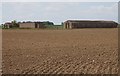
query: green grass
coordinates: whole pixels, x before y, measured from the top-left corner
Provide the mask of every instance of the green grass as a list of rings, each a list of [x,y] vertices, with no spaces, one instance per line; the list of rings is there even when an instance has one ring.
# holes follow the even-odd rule
[[[0,29],[2,29],[2,26],[0,26]]]

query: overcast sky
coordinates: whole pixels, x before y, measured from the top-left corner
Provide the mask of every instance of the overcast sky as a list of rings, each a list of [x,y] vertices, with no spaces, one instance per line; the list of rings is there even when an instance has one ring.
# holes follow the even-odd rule
[[[3,2],[2,5],[2,23],[12,21],[10,20],[25,21],[51,21],[55,23],[56,24],[60,24],[60,23],[65,21],[66,20],[73,19],[90,20],[113,20],[117,22],[118,22],[118,3],[116,2]]]
[[[118,2],[120,0],[0,0],[3,2]]]

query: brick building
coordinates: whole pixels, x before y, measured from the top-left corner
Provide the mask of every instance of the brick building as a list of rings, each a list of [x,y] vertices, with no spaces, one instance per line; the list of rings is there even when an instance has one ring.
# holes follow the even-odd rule
[[[19,28],[45,28],[45,24],[44,26],[43,22],[21,22],[23,23],[19,23]]]
[[[64,22],[64,29],[68,29],[81,28],[116,28],[118,24],[119,23],[117,23],[113,21],[97,21],[83,20],[68,20]]]
[[[4,23],[2,27],[5,28],[12,28],[13,25],[11,24],[13,23],[7,22],[5,24]]]

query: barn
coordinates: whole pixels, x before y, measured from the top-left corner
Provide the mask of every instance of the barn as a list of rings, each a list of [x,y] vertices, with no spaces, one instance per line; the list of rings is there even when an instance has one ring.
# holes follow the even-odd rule
[[[3,28],[12,28],[13,25],[11,24],[13,23],[7,22],[3,25]]]
[[[21,22],[23,23],[19,23],[19,28],[45,28],[45,24],[44,26],[43,22]]]
[[[81,28],[116,28],[118,24],[119,23],[117,23],[113,21],[98,21],[84,20],[68,20],[64,22],[64,29],[68,29]]]

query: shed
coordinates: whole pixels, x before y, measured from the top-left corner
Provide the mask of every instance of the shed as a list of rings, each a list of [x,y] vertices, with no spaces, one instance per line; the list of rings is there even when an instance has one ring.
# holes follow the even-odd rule
[[[19,23],[19,28],[45,28],[44,24],[42,23],[44,22],[21,22],[23,23]]]

